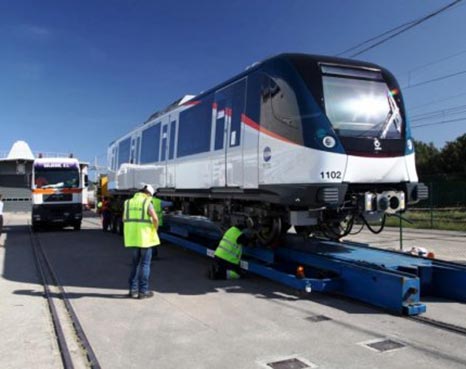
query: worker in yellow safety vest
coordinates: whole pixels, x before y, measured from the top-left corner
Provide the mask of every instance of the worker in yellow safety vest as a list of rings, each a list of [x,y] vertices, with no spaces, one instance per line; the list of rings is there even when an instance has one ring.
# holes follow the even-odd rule
[[[153,196],[152,199],[152,203],[154,207],[154,209],[157,215],[159,222],[159,228],[163,227],[163,215],[162,200],[161,200],[155,196]]]
[[[129,297],[142,299],[151,297],[155,294],[149,290],[150,264],[152,255],[153,247],[158,246],[160,242],[157,232],[159,224],[158,218],[153,205],[151,199],[155,191],[151,185],[146,185],[141,191],[136,193],[131,199],[125,201],[123,217],[124,227],[124,246],[132,250],[132,267],[129,279]]]
[[[158,224],[158,229],[162,228],[163,226],[163,215],[162,200],[161,200],[155,196],[153,196],[152,199],[152,203],[154,207],[155,212],[156,212],[159,223]],[[158,248],[154,248],[153,251],[152,256],[152,260],[154,260],[158,258]]]
[[[240,263],[242,254],[242,246],[248,242],[248,236],[237,227],[233,226],[226,231],[215,251],[214,256],[214,262],[211,266],[208,273],[209,279],[238,279],[242,275],[242,271],[240,267]]]

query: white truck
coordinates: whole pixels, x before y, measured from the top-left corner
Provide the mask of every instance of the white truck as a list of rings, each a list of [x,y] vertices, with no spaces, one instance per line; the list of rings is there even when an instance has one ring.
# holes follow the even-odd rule
[[[38,230],[40,227],[54,224],[64,226],[71,226],[76,230],[80,230],[81,226],[84,198],[87,190],[88,180],[88,165],[85,163],[81,163],[75,158],[65,158],[38,158],[34,160],[32,172],[32,226],[34,231]]]

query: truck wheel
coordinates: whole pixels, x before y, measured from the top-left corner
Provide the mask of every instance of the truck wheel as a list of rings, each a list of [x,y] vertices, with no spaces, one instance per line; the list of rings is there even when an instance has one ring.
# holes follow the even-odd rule
[[[73,227],[75,231],[79,231],[81,228],[81,222],[78,222],[74,224]]]

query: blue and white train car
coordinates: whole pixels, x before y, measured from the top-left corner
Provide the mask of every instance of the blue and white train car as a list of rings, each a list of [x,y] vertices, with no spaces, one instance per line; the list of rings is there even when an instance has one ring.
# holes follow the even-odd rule
[[[415,166],[413,143],[399,86],[391,73],[378,65],[346,59],[298,54],[281,54],[257,64],[235,77],[195,97],[187,97],[150,117],[147,122],[110,144],[108,151],[110,186],[116,189],[138,189],[143,182],[153,185],[160,197],[172,200],[179,209],[188,214],[202,214],[223,225],[241,224],[255,230],[264,243],[270,243],[293,225],[298,231],[307,233],[322,232],[333,238],[348,234],[356,218],[368,223],[405,210],[406,206],[427,197],[426,187],[418,182]]]

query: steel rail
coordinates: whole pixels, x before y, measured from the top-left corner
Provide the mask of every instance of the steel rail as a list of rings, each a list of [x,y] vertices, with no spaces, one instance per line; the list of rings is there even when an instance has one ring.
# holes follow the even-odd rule
[[[31,247],[33,252],[35,265],[42,283],[44,290],[45,297],[46,297],[53,324],[62,361],[64,369],[74,369],[74,366],[71,357],[70,351],[67,344],[54,301],[51,295],[50,287],[48,286],[49,282],[44,270],[44,262],[38,252],[37,239],[33,234],[29,227],[29,232],[31,243]]]
[[[466,327],[459,326],[454,324],[448,323],[434,319],[421,316],[409,316],[407,318],[421,323],[427,325],[446,331],[453,332],[462,335],[462,336],[466,336]]]
[[[30,232],[34,253],[35,255],[38,255],[37,250],[40,252],[43,263],[47,269],[53,284],[59,289],[59,297],[63,302],[67,311],[77,338],[78,342],[85,353],[87,358],[88,364],[91,369],[102,369],[81,324],[68,298],[65,290],[60,282],[45,253],[39,239],[33,234],[30,228]],[[57,326],[61,333],[60,337],[57,332],[57,339],[64,339],[63,331],[57,316],[56,319],[57,324],[54,322],[54,326]],[[66,357],[72,358],[71,357],[65,341],[64,346],[60,346],[60,350],[62,353],[62,348],[67,351]],[[64,365],[65,369],[73,369],[73,363],[67,361]],[[54,307],[53,299],[48,297],[49,305],[50,307],[50,301]],[[49,290],[47,285],[45,283],[43,288]],[[40,265],[41,273],[43,273],[42,265]],[[40,260],[36,256],[36,260]],[[56,315],[56,310],[54,306],[55,313]]]

